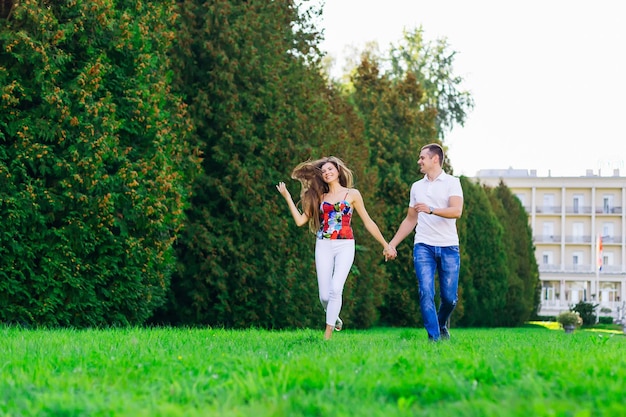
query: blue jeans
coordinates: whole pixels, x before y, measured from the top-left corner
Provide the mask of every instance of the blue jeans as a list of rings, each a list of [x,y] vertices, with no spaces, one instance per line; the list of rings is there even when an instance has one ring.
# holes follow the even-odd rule
[[[420,307],[424,323],[429,339],[435,341],[439,340],[442,330],[446,330],[446,324],[457,303],[458,297],[457,293],[460,265],[460,254],[458,246],[439,247],[419,243],[414,246],[413,253],[414,265],[419,287]],[[435,272],[438,273],[441,302],[438,311],[435,306]]]

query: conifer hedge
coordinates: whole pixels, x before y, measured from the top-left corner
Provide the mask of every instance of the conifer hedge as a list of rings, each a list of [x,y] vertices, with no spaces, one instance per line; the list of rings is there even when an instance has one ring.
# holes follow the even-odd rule
[[[182,6],[185,12],[175,50],[176,87],[186,99],[195,128],[193,141],[203,153],[203,171],[193,184],[192,206],[187,211],[187,224],[176,245],[179,264],[173,280],[170,301],[153,319],[158,322],[180,324],[204,324],[231,327],[261,326],[271,328],[323,326],[324,314],[319,300],[314,263],[314,236],[305,228],[296,227],[284,201],[275,188],[278,181],[286,181],[295,200],[299,200],[300,184],[290,179],[290,172],[300,162],[328,155],[339,156],[354,170],[357,186],[366,197],[376,176],[366,170],[368,149],[361,136],[362,124],[350,106],[329,86],[320,69],[319,35],[310,22],[316,11],[300,9],[292,2],[237,2],[218,0],[213,2],[185,1]],[[342,316],[350,326],[371,326],[377,319],[377,306],[382,295],[378,283],[385,281],[381,269],[380,247],[370,251],[370,238],[356,219],[355,231],[359,247],[354,269],[345,289]]]
[[[413,182],[421,178],[417,161],[421,147],[437,138],[434,123],[436,112],[432,109],[422,110],[421,105],[424,92],[414,76],[409,73],[401,79],[392,79],[381,71],[377,60],[373,57],[365,55],[352,78],[354,88],[350,98],[365,124],[365,138],[370,149],[368,164],[377,169],[377,181],[373,187],[375,191],[374,198],[379,208],[380,227],[386,239],[390,240],[405,216],[408,208],[410,187]],[[411,234],[398,247],[398,259],[386,264],[385,269],[389,275],[387,286],[380,309],[381,322],[388,325],[407,326],[419,325],[421,318],[418,302],[417,286],[412,259],[413,236]]]
[[[173,40],[172,21],[177,17],[171,1],[152,2],[85,0],[51,2],[27,1],[13,2],[10,12],[0,17],[0,243],[0,321],[37,325],[90,326],[142,324],[164,300],[174,261],[172,242],[182,225],[183,210],[187,196],[185,176],[195,172],[184,142],[188,129],[184,105],[170,91],[167,53]]]
[[[466,177],[460,176],[461,182],[464,194],[464,209],[462,217],[457,223],[459,228],[460,248],[462,256],[459,282],[460,294],[463,298],[463,306],[457,317],[453,317],[453,323],[463,326],[477,326],[488,327],[504,325],[505,318],[500,316],[506,304],[508,290],[510,271],[506,262],[507,258],[507,249],[503,240],[504,229],[495,214],[486,191],[478,184]]]
[[[420,31],[405,34],[405,43],[391,52],[392,71],[382,72],[383,59],[367,52],[345,86],[327,79],[321,70],[320,34],[314,25],[320,10],[304,1],[162,0],[142,3],[128,0],[58,1],[0,1],[0,322],[79,327],[154,323],[271,328],[324,326],[314,265],[314,235],[296,226],[274,184],[284,180],[297,201],[300,184],[288,178],[293,167],[304,160],[334,155],[344,160],[353,172],[369,213],[389,240],[406,214],[410,185],[421,177],[417,163],[420,147],[435,140],[445,145],[443,129],[463,122],[473,102],[467,93],[456,89],[461,80],[452,73],[452,58],[445,42],[426,48]],[[505,190],[487,191],[462,176],[465,200],[463,217],[458,221],[462,260],[458,307],[452,319],[454,325],[516,325],[538,306],[538,274],[532,251],[532,240],[521,205]],[[344,290],[342,317],[348,328],[378,325],[419,326],[421,322],[412,257],[412,235],[401,244],[397,261],[384,263],[380,247],[355,215],[356,260]]]
[[[507,299],[506,305],[498,315],[501,319],[501,325],[514,326],[520,325],[536,316],[540,305],[541,284],[539,278],[539,271],[532,236],[532,231],[528,219],[528,214],[520,201],[502,181],[494,188],[486,188],[496,215],[504,228],[503,240],[506,248],[507,264],[509,268]]]

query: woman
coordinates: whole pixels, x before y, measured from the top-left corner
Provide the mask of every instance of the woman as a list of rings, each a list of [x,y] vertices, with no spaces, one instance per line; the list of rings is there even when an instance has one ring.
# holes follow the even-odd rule
[[[332,156],[314,161],[309,161],[299,164],[293,171],[291,177],[300,181],[302,185],[301,197],[302,213],[297,208],[284,182],[280,182],[276,187],[280,193],[286,200],[296,224],[302,226],[308,223],[310,230],[317,235],[315,258],[320,300],[326,312],[326,326],[324,336],[326,340],[331,338],[333,330],[338,331],[342,329],[343,323],[339,316],[342,304],[342,291],[355,257],[355,243],[351,223],[353,209],[360,215],[367,230],[384,247],[383,254],[387,258],[396,256],[395,249],[390,248],[374,221],[370,218],[359,191],[353,187],[353,174],[340,159]]]

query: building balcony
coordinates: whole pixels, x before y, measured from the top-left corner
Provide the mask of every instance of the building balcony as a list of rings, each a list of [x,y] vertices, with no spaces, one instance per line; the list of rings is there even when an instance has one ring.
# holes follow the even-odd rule
[[[559,235],[535,235],[533,238],[535,243],[553,243],[560,244],[561,242],[561,236]]]
[[[565,236],[565,243],[576,244],[584,244],[591,243],[593,238],[589,235],[584,235],[576,236],[572,235],[574,236]]]
[[[565,209],[566,214],[573,214],[590,215],[592,212],[592,207],[590,206],[566,206],[566,211]]]
[[[622,242],[622,236],[602,236],[602,241],[603,245],[606,244],[621,244]]]
[[[540,273],[584,273],[588,274],[595,273],[596,265],[586,264],[574,264],[562,266],[559,264],[539,264],[538,267]],[[598,272],[601,274],[620,274],[624,271],[621,265],[603,265],[601,270]]]
[[[622,207],[609,207],[599,206],[595,208],[595,213],[598,214],[604,214],[609,215],[614,214],[621,215],[622,213]]]
[[[592,304],[598,304],[598,307],[596,308],[595,313],[601,316],[611,316],[616,317],[623,308],[623,303],[619,301],[610,301],[602,302],[598,303],[597,301],[589,300]],[[551,299],[543,299],[541,302],[541,308],[545,311],[546,309],[551,310],[555,309],[558,310],[567,310],[577,303],[573,303],[570,301],[553,298]],[[610,312],[601,312],[602,307],[606,309],[611,310]]]
[[[564,266],[564,272],[573,273],[590,273],[595,272],[595,266],[590,264],[570,264]]]
[[[564,238],[564,242],[568,244],[590,244],[595,240],[589,235],[576,236],[574,235],[566,235]],[[534,235],[533,238],[535,243],[549,244],[552,243],[560,244],[562,236],[558,235]],[[622,241],[622,236],[603,236],[602,239],[603,244],[614,245],[621,245]]]
[[[557,272],[561,271],[561,265],[559,264],[540,264],[538,265],[540,273],[541,272]]]
[[[556,215],[560,215],[561,213],[561,206],[536,206],[535,209],[535,213],[539,214]]]
[[[567,308],[569,307],[566,302],[562,302],[559,300],[555,299],[551,299],[545,300],[545,299],[541,301],[541,307],[544,308],[546,307],[551,308]]]
[[[594,267],[590,264],[573,264],[561,266],[560,264],[539,264],[538,266],[540,272],[552,272],[575,273],[591,273],[595,271]]]
[[[601,270],[600,273],[603,274],[607,273],[609,274],[614,273],[612,274],[617,274],[622,273],[623,269],[622,266],[618,265],[603,265]]]
[[[588,206],[565,206],[565,215],[585,215],[589,216],[593,213],[607,215],[622,215],[622,207]],[[552,215],[560,215],[562,212],[562,206],[535,206],[535,214]],[[531,213],[532,207],[525,207],[528,213]]]

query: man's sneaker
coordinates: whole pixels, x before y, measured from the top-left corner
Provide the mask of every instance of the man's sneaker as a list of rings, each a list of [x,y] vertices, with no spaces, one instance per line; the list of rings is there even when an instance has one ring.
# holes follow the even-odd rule
[[[334,330],[337,331],[341,331],[343,326],[343,321],[338,317],[335,324]]]
[[[447,328],[445,327],[441,328],[440,329],[440,338],[443,340],[449,340],[450,338],[450,334]]]

